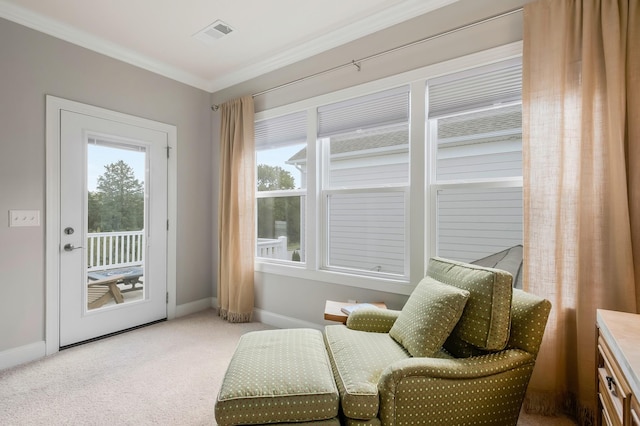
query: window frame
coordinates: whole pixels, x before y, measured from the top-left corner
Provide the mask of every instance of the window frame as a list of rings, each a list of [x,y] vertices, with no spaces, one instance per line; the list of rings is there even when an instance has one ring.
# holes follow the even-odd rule
[[[410,172],[405,183],[383,183],[370,185],[356,184],[337,186],[331,184],[331,136],[351,134],[353,129],[342,133],[334,131],[327,136],[316,136],[316,142],[318,146],[320,171],[318,182],[319,189],[320,225],[321,239],[316,245],[320,252],[318,269],[333,272],[368,277],[397,280],[404,282],[409,282],[410,272],[409,242],[410,228],[409,224],[410,200]],[[402,194],[404,199],[404,242],[403,247],[404,255],[403,270],[402,274],[380,272],[335,265],[330,265],[330,223],[329,198],[334,195],[390,193],[389,192]],[[367,127],[366,130],[400,126],[406,126],[408,140],[407,144],[409,172],[411,171],[411,123],[410,108],[412,93],[412,87],[407,84],[402,84],[352,98],[347,100],[350,108],[363,101],[364,97],[372,96],[376,99],[400,96],[406,92],[408,96],[406,105],[408,113],[406,125],[398,121],[392,124],[387,123],[377,127]],[[334,109],[340,109],[338,101],[330,104],[319,105],[316,110],[320,116],[320,110],[328,106]],[[394,102],[395,107],[402,105]],[[394,147],[389,152],[399,149]],[[317,122],[321,122],[318,116]]]
[[[256,245],[254,255],[254,263],[259,262],[270,262],[276,264],[282,264],[297,267],[304,267],[306,263],[307,255],[306,257],[307,248],[306,244],[307,240],[306,226],[306,211],[308,208],[308,184],[304,188],[263,191],[259,191],[256,184],[255,191],[256,214],[255,219]],[[300,204],[305,213],[305,220],[300,222],[305,224],[300,230],[300,238],[304,241],[305,245],[304,250],[301,245],[301,250],[305,251],[305,261],[294,261],[287,259],[279,259],[260,257],[257,254],[258,214],[258,200],[269,198],[287,198],[289,197],[303,197],[305,202]],[[290,111],[287,113],[265,118],[260,120],[257,119],[253,120],[257,123],[273,119],[277,120],[289,116],[294,116],[297,114],[303,114],[307,117],[306,121],[308,126],[309,120],[309,111],[302,110]],[[258,164],[256,160],[255,169],[256,183],[257,185],[258,169]],[[307,158],[309,155],[309,146],[307,137]],[[257,160],[259,149],[255,149],[255,157]]]
[[[424,275],[429,257],[435,256],[434,197],[437,190],[448,187],[452,183],[437,183],[431,175],[434,170],[432,163],[436,158],[433,154],[428,133],[430,129],[426,113],[428,101],[426,94],[427,81],[445,75],[522,57],[522,41],[505,45],[438,63],[392,76],[262,111],[256,112],[256,121],[267,119],[303,110],[307,110],[307,155],[308,169],[306,195],[306,234],[307,250],[305,263],[285,264],[262,258],[255,258],[255,271],[260,274],[280,275],[306,280],[343,285],[398,294],[409,295]],[[405,243],[408,247],[408,277],[384,277],[345,273],[349,271],[323,269],[325,232],[324,195],[333,190],[322,190],[321,181],[323,175],[317,160],[321,154],[322,145],[317,138],[317,107],[362,96],[406,84],[410,85],[409,149],[411,154],[409,159],[410,175],[406,193],[408,207],[407,236]],[[522,186],[522,177],[489,183],[497,187]],[[480,185],[473,182],[467,182],[463,185]]]
[[[429,248],[428,252],[438,256],[438,192],[442,190],[453,189],[489,189],[512,188],[523,188],[523,176],[492,178],[460,179],[454,180],[438,180],[437,176],[438,144],[438,120],[472,113],[492,109],[505,108],[517,105],[522,105],[522,100],[508,102],[494,107],[476,108],[426,119],[427,135],[427,143],[430,161],[424,166],[428,172],[428,179],[429,205],[428,212],[426,216],[428,223],[429,232],[432,237],[428,239]]]

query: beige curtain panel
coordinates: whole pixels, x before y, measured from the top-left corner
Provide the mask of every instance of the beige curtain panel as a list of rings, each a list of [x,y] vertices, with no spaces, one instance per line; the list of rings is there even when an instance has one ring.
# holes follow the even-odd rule
[[[254,106],[252,96],[240,98],[221,104],[219,217],[218,224],[219,246],[219,261],[217,294],[220,316],[230,322],[251,322],[254,305],[254,264],[255,242],[255,193]]]
[[[525,405],[528,411],[548,413],[568,411],[577,416],[580,424],[592,424],[596,406],[595,371],[596,337],[595,324],[597,308],[638,313],[640,290],[640,16],[638,0],[540,0],[526,5],[524,11],[523,104],[523,146],[525,222],[525,256],[524,288],[551,300],[553,307]]]

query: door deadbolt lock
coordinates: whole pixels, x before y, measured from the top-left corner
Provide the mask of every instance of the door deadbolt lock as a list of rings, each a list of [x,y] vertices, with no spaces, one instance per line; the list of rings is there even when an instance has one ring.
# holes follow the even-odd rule
[[[64,229],[64,233],[67,235],[72,235],[74,233],[74,229],[72,227],[68,227]]]

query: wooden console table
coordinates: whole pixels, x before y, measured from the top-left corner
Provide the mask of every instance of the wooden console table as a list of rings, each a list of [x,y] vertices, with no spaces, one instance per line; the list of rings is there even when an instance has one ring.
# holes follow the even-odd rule
[[[598,403],[597,424],[602,425],[631,426],[640,426],[640,315],[598,309],[596,323],[598,332],[597,351],[597,369]]]

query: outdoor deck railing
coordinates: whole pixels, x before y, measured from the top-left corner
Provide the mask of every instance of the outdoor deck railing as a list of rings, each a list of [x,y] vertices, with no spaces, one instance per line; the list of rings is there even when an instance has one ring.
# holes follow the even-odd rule
[[[277,239],[257,238],[256,256],[259,257],[277,259],[287,259],[287,237],[282,236]]]
[[[138,231],[110,232],[92,233],[88,233],[87,252],[88,271],[104,270],[130,266],[142,265],[144,258],[144,230]]]

